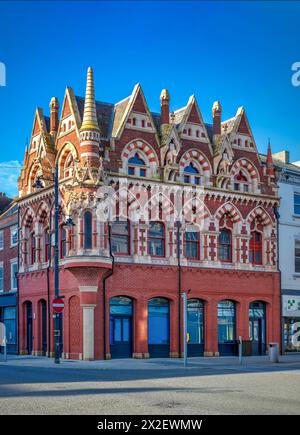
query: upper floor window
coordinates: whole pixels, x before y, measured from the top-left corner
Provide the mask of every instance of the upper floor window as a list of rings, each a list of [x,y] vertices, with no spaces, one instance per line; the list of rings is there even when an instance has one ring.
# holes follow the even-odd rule
[[[30,263],[32,266],[35,262],[36,250],[36,245],[35,234],[33,233],[31,234],[30,243]]]
[[[135,126],[136,126],[136,118],[133,118],[132,121],[132,125]]]
[[[17,288],[17,280],[18,264],[16,260],[15,262],[11,263],[11,290],[16,290]]]
[[[148,236],[148,251],[149,255],[159,257],[164,257],[165,253],[165,231],[163,223],[159,222],[150,222]]]
[[[10,234],[10,246],[12,247],[17,245],[18,241],[18,231],[17,227],[13,227],[12,229],[11,227]]]
[[[260,232],[254,231],[251,234],[249,254],[249,259],[250,263],[259,265],[262,264],[262,235]]]
[[[1,262],[0,267],[0,292],[3,292],[4,288],[3,279],[3,265]]]
[[[200,257],[200,253],[199,232],[193,231],[187,231],[185,234],[185,256],[189,259],[193,259],[198,260]]]
[[[136,153],[133,157],[128,160],[128,174],[131,175],[139,176],[144,177],[146,176],[146,166],[144,160],[141,159],[138,153]]]
[[[249,192],[249,185],[247,177],[244,175],[242,171],[241,171],[235,176],[234,183],[234,190],[245,192]]]
[[[300,241],[296,241],[295,244],[295,271],[296,273],[300,273]]]
[[[44,260],[46,263],[49,259],[49,252],[51,240],[51,236],[50,235],[48,227],[44,232]]]
[[[300,215],[300,193],[294,193],[294,213],[298,215]]]
[[[219,260],[224,261],[231,262],[232,260],[232,242],[231,231],[227,229],[222,229],[220,230],[219,239]]]
[[[200,175],[198,170],[193,163],[192,161],[189,165],[184,168],[184,182],[193,184],[200,185]]]
[[[3,231],[0,231],[0,250],[3,250],[4,244]]]
[[[66,237],[66,231],[64,227],[61,227],[60,230],[60,257],[61,259],[65,257],[66,255],[67,242]]]
[[[84,248],[87,249],[92,249],[92,214],[90,211],[86,211],[84,215]]]
[[[129,237],[129,225],[128,221],[115,221],[112,225],[112,250],[114,253],[123,254],[130,254]]]

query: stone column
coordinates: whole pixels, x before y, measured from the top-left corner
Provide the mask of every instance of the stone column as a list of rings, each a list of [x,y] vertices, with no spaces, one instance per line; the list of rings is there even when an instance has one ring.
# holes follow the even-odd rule
[[[95,304],[85,304],[81,306],[83,310],[83,360],[94,360],[94,310],[96,306]]]

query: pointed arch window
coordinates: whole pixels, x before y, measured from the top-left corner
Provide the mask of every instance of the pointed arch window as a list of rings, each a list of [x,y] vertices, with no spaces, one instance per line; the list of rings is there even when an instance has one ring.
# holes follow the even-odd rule
[[[63,172],[64,172],[63,174],[64,178],[67,178],[72,176],[73,174],[74,162],[74,158],[71,152],[70,152],[67,157],[65,161]]]
[[[262,263],[262,235],[260,232],[256,231],[252,231],[251,234],[250,244],[249,249],[249,259],[250,263],[257,265],[261,265]]]
[[[219,239],[218,238],[219,244],[219,260],[222,261],[227,262],[231,262],[232,260],[232,234],[230,230],[225,228],[224,228],[220,230]]]
[[[128,160],[128,175],[133,175],[137,176],[146,177],[146,166],[145,162],[140,156],[138,153],[134,153],[136,154]]]
[[[44,231],[44,262],[47,262],[49,259],[49,252],[50,248],[51,238],[49,231],[49,228],[46,228]]]
[[[62,225],[60,228],[60,257],[61,259],[65,257],[66,256],[67,246],[66,230],[65,229]]]
[[[92,214],[90,211],[86,211],[84,214],[84,249],[92,249]]]
[[[184,182],[193,184],[200,185],[200,182],[201,178],[200,177],[199,170],[198,170],[193,162],[190,162],[189,165],[184,168]]]
[[[36,242],[35,235],[33,232],[30,237],[30,263],[32,266],[35,262],[36,258]]]

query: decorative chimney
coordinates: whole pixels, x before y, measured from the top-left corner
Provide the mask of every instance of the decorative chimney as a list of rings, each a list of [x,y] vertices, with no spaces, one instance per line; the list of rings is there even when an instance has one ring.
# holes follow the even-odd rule
[[[50,109],[50,133],[56,133],[58,130],[58,126],[59,122],[58,121],[59,103],[58,99],[56,97],[52,97],[52,98],[49,105]]]
[[[222,109],[221,105],[219,101],[215,101],[212,108],[213,122],[213,135],[221,135],[221,117]]]
[[[169,93],[167,89],[163,89],[160,96],[161,112],[161,124],[169,124],[169,111],[170,101],[170,97]]]

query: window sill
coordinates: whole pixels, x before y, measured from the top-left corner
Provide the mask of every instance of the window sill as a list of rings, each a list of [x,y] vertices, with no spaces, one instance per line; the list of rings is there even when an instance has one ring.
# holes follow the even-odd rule
[[[294,273],[293,276],[295,278],[300,278],[300,273]]]
[[[300,219],[300,214],[294,214],[293,212],[292,217],[296,219]]]

